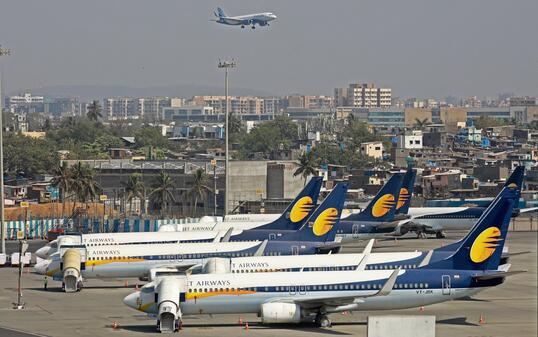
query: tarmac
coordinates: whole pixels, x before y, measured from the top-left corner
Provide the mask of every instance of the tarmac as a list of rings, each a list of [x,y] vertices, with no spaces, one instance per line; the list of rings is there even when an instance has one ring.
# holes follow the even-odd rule
[[[330,316],[334,327],[324,329],[309,325],[261,325],[257,315],[214,315],[186,316],[181,334],[188,336],[216,336],[220,337],[248,335],[263,336],[324,336],[328,335],[345,336],[366,336],[368,315],[436,315],[436,336],[537,336],[538,279],[537,274],[537,232],[509,232],[507,243],[510,252],[531,252],[511,257],[512,270],[527,270],[527,272],[510,277],[500,286],[481,292],[472,298],[427,306],[422,311],[418,308],[403,310],[367,312],[354,312],[346,315],[334,314]],[[123,280],[90,280],[85,283],[85,288],[79,293],[67,294],[60,291],[58,282],[48,281],[48,291],[43,291],[43,277],[32,273],[25,267],[22,280],[23,301],[26,309],[16,310],[11,308],[17,297],[17,268],[0,268],[0,336],[142,336],[155,335],[155,320],[123,305],[122,298],[132,292],[137,280],[129,279],[127,289]],[[374,251],[407,251],[431,249],[450,243],[462,236],[463,233],[449,233],[448,239],[404,239],[380,241],[374,247]],[[344,253],[360,252],[365,243],[344,246]],[[238,323],[240,316],[244,322],[248,322],[248,330]],[[43,243],[32,242],[32,249]],[[113,328],[115,322],[119,327]]]

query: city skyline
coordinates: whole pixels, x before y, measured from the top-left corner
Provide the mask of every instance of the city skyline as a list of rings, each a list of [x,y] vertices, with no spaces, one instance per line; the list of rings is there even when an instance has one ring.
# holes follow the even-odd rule
[[[219,58],[236,57],[239,66],[232,74],[232,90],[242,88],[277,95],[296,93],[307,94],[332,94],[334,88],[357,82],[373,82],[382,87],[392,87],[394,97],[442,98],[448,96],[464,97],[468,96],[495,97],[500,93],[513,92],[517,95],[538,96],[538,67],[536,61],[538,48],[530,42],[538,24],[532,17],[538,7],[534,1],[520,1],[516,12],[511,4],[498,1],[442,4],[423,1],[379,3],[367,1],[361,2],[304,2],[264,1],[245,3],[234,1],[201,3],[164,1],[157,4],[139,1],[109,3],[100,1],[89,4],[73,4],[67,1],[57,0],[44,4],[32,1],[5,3],[0,18],[1,44],[13,50],[13,54],[2,61],[7,94],[43,87],[79,85],[118,86],[139,88],[180,85],[218,88],[222,86],[222,78],[215,66]],[[208,22],[216,5],[223,5],[231,14],[270,9],[280,17],[273,25],[253,31],[242,31]],[[17,12],[25,12],[25,23],[21,25],[17,15],[9,15]]]

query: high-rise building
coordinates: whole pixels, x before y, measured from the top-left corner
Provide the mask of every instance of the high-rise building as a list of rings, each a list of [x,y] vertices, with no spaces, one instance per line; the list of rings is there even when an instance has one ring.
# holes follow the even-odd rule
[[[233,114],[263,114],[264,103],[262,98],[251,96],[229,96],[230,112]],[[191,105],[202,106],[211,106],[216,114],[224,114],[226,102],[225,96],[194,96],[191,101]]]
[[[392,99],[392,90],[389,88],[377,88],[373,83],[365,84],[352,83],[349,86],[347,94],[347,105],[355,107],[390,107]]]
[[[35,96],[29,93],[19,95],[11,96],[7,98],[7,103],[6,105],[9,110],[15,113],[27,113],[44,112],[44,96]]]
[[[103,111],[105,116],[109,119],[135,119],[139,118],[158,119],[161,114],[161,109],[164,107],[169,107],[171,104],[171,99],[167,97],[149,97],[145,98],[127,97],[110,97],[103,100]]]

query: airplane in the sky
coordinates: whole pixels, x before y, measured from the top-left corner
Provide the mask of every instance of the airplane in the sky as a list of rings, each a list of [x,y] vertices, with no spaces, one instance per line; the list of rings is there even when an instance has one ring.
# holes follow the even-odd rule
[[[457,249],[445,259],[414,269],[378,270],[351,270],[298,272],[280,272],[164,275],[147,284],[138,291],[125,297],[123,301],[127,306],[146,313],[157,316],[157,329],[162,332],[171,332],[180,328],[184,315],[258,313],[263,323],[288,323],[315,322],[324,328],[331,325],[328,314],[356,310],[392,310],[423,306],[471,296],[486,289],[502,284],[506,277],[519,272],[509,270],[510,264],[501,265],[501,257],[515,200],[514,187],[506,187],[482,215],[478,223],[481,229],[465,237]]]
[[[239,16],[228,16],[222,8],[218,7],[214,14],[218,19],[216,20],[211,20],[218,23],[228,25],[241,26],[241,28],[250,25],[252,29],[255,29],[255,25],[257,24],[260,26],[269,26],[269,22],[277,19],[276,15],[270,12],[259,13],[243,15]]]

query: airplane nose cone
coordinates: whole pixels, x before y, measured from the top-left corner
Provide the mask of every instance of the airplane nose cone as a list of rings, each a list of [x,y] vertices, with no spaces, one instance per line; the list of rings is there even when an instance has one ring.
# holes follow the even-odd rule
[[[48,258],[49,256],[49,254],[52,248],[50,246],[46,245],[46,246],[39,248],[34,254],[38,257],[44,259]]]
[[[139,306],[138,303],[139,305],[140,292],[135,292],[128,295],[123,299],[123,303],[127,306],[138,310]]]
[[[45,260],[37,263],[33,268],[33,272],[38,274],[45,275],[47,271],[47,267],[49,266],[50,262],[49,260]]]

